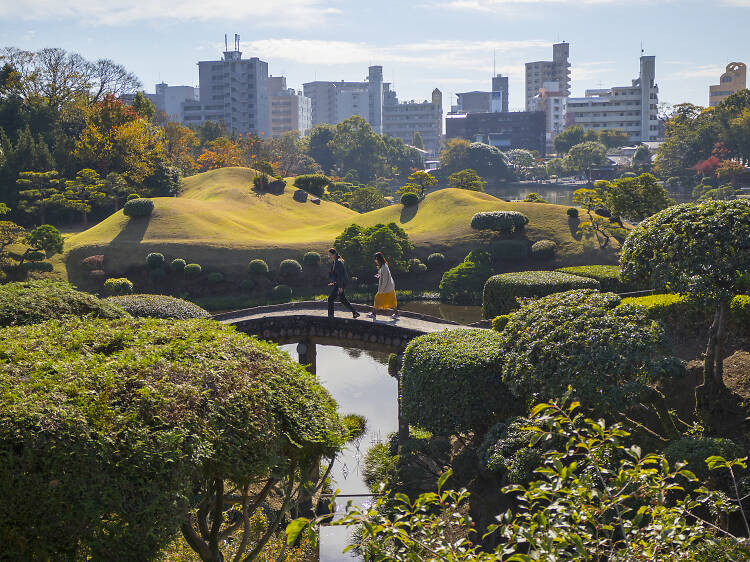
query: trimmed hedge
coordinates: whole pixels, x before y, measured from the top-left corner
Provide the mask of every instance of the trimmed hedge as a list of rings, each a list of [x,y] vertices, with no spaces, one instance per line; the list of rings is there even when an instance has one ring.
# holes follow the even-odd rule
[[[173,272],[183,272],[186,266],[187,265],[185,260],[180,258],[178,258],[171,261],[170,267]]]
[[[256,281],[248,278],[249,279],[243,279],[239,284],[239,288],[244,291],[250,292],[254,289],[256,285]]]
[[[430,269],[436,269],[441,267],[445,265],[446,259],[443,253],[433,253],[428,256],[427,260],[427,264]]]
[[[330,395],[309,373],[274,345],[262,342],[214,322],[199,320],[126,319],[109,321],[77,319],[1,330],[0,341],[4,359],[0,363],[0,472],[0,518],[4,557],[13,560],[152,560],[177,534],[187,515],[197,482],[219,479],[235,485],[266,477],[276,465],[306,465],[340,448],[348,435]]]
[[[414,193],[409,192],[402,195],[400,199],[400,203],[405,207],[409,207],[417,205],[419,202],[419,197]]]
[[[159,253],[149,253],[146,258],[146,263],[149,268],[153,269],[162,268],[165,263],[165,259],[163,254]]]
[[[139,194],[135,193],[131,193],[126,197],[126,201],[130,201],[132,200],[141,198]]]
[[[553,240],[541,240],[534,243],[531,247],[531,252],[532,258],[540,260],[550,260],[554,258],[557,245]]]
[[[216,284],[220,283],[224,281],[224,275],[220,272],[212,272],[207,275],[206,279],[207,283],[212,284]]]
[[[497,240],[492,242],[490,249],[492,256],[495,261],[499,261],[516,262],[526,260],[529,255],[529,245],[527,241],[521,240]]]
[[[590,265],[588,266],[578,266],[558,268],[556,271],[568,274],[594,279],[600,282],[602,291],[620,293],[636,290],[630,285],[624,282],[621,277],[619,265]]]
[[[267,263],[263,260],[259,259],[255,259],[250,261],[248,265],[248,272],[252,274],[259,275],[268,274],[269,270]]]
[[[567,209],[566,214],[571,218],[578,218],[579,214],[579,209],[575,207],[571,207]]]
[[[443,274],[439,287],[441,301],[471,304],[480,302],[484,285],[488,278],[492,275],[492,271],[490,255],[485,251],[474,250],[467,255],[463,262]]]
[[[116,296],[132,294],[133,292],[133,284],[128,278],[109,278],[104,283],[103,290],[107,296]]]
[[[280,263],[279,268],[279,276],[283,279],[291,280],[295,278],[300,275],[302,271],[302,267],[299,262],[293,259],[285,259]]]
[[[176,319],[207,318],[211,316],[206,310],[191,302],[181,299],[163,295],[145,294],[135,294],[122,296],[110,297],[104,300],[116,305],[135,317],[167,318]]]
[[[501,274],[489,278],[484,286],[483,299],[483,310],[484,318],[493,318],[499,315],[506,314],[519,307],[517,298],[537,298],[555,293],[577,289],[600,289],[600,283],[596,280],[553,271],[526,271]]]
[[[515,230],[522,230],[529,221],[529,217],[522,213],[514,211],[493,211],[491,212],[483,212],[477,213],[472,217],[471,224],[471,228],[478,230],[492,230],[508,233]]]
[[[276,301],[287,302],[291,299],[292,295],[292,289],[288,285],[280,284],[275,286],[272,290],[272,298]]]
[[[327,176],[320,174],[304,174],[296,177],[294,181],[294,186],[306,192],[319,197],[323,196],[326,186],[328,186],[331,180]]]
[[[302,259],[302,264],[303,262],[304,267],[318,267],[321,263],[321,257],[319,253],[314,251],[310,251],[305,253]]]
[[[44,280],[9,283],[0,285],[0,327],[32,324],[72,316],[88,316],[94,318],[120,318],[126,316],[124,311],[111,303],[99,299],[94,295],[76,290],[68,283]]]
[[[461,329],[420,336],[411,341],[405,351],[401,374],[403,414],[409,422],[441,435],[448,435],[469,431],[480,432],[494,423],[496,417],[504,419],[511,415],[513,406],[517,401],[512,400],[510,394],[498,375],[498,369],[502,355],[499,335],[493,331]]]
[[[151,199],[137,198],[126,202],[123,208],[123,212],[126,216],[134,218],[150,216],[153,212],[154,208],[154,203]]]
[[[48,273],[53,271],[55,266],[50,262],[46,262],[43,261],[39,262],[26,262],[21,265],[21,269],[26,272],[31,272],[31,271]]]
[[[195,263],[185,264],[184,271],[185,275],[189,277],[195,277],[199,276],[202,272],[202,268],[200,264]]]

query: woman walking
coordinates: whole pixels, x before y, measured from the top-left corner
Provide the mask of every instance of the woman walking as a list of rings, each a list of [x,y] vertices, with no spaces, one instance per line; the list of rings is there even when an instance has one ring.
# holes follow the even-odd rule
[[[378,268],[378,272],[375,276],[378,280],[378,290],[374,300],[373,312],[369,316],[374,319],[377,315],[377,310],[393,310],[392,316],[393,320],[398,318],[397,301],[394,282],[387,262],[382,252],[375,253],[375,262]]]
[[[352,306],[347,299],[344,292],[348,277],[343,260],[334,247],[328,250],[328,255],[331,262],[331,266],[329,275],[330,281],[328,285],[333,288],[328,299],[328,318],[334,318],[334,304],[337,297],[340,301],[353,315],[353,318],[357,318],[361,315],[354,310]]]

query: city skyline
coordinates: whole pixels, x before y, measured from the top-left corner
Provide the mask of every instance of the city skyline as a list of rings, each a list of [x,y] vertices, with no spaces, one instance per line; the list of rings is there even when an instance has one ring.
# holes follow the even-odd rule
[[[510,76],[510,110],[524,108],[524,63],[549,59],[553,42],[569,41],[573,96],[583,96],[586,89],[626,85],[637,75],[640,52],[656,56],[656,75],[661,100],[670,103],[689,102],[707,106],[709,84],[715,84],[728,62],[750,60],[750,45],[742,41],[740,10],[750,16],[750,0],[725,0],[710,8],[692,0],[658,3],[647,0],[591,0],[575,3],[564,0],[453,0],[430,5],[419,3],[404,4],[386,0],[375,6],[359,2],[288,0],[272,7],[252,0],[239,5],[220,0],[212,4],[211,13],[205,13],[203,5],[192,0],[180,4],[179,9],[162,0],[125,2],[118,0],[101,5],[85,0],[75,0],[63,6],[44,0],[30,0],[22,5],[0,5],[0,44],[33,50],[55,45],[91,58],[112,58],[138,75],[146,91],[153,92],[155,83],[198,85],[198,60],[216,60],[224,48],[224,34],[240,33],[243,57],[257,56],[269,63],[269,74],[286,76],[290,87],[300,90],[303,83],[318,80],[363,80],[369,64],[384,66],[384,80],[392,83],[401,100],[426,100],[435,86],[443,92],[445,109],[456,102],[455,92],[489,89],[493,71]],[[679,12],[680,39],[675,40],[670,18]],[[233,13],[232,22],[216,14]],[[609,22],[618,21],[617,30]],[[537,17],[543,7],[544,18]]]

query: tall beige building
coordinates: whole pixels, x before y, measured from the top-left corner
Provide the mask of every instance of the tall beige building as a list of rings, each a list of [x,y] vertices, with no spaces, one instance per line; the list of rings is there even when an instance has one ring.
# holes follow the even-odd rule
[[[300,92],[286,86],[286,77],[280,76],[270,76],[267,81],[270,116],[270,137],[277,137],[288,131],[298,131],[301,135],[305,135],[312,125],[312,117],[311,100]]]
[[[726,66],[726,72],[721,76],[719,85],[711,85],[709,89],[709,106],[715,106],[727,97],[732,94],[747,87],[747,68],[745,64],[740,62],[732,62]]]
[[[545,82],[550,82],[554,81],[558,83],[561,92],[568,96],[570,95],[570,74],[569,51],[569,44],[565,42],[559,43],[553,45],[553,61],[541,61],[529,62],[525,64],[526,72],[526,111],[531,111],[534,106],[534,98],[543,87]]]

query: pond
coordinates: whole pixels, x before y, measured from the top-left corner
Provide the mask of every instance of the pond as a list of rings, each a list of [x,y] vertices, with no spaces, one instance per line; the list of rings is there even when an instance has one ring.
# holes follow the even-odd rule
[[[491,195],[506,200],[522,200],[530,193],[537,193],[549,203],[563,205],[572,205],[573,192],[583,186],[579,184],[553,183],[546,183],[542,184],[532,183],[513,183],[511,184],[501,184],[493,186],[486,186],[485,191]]]

